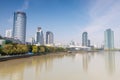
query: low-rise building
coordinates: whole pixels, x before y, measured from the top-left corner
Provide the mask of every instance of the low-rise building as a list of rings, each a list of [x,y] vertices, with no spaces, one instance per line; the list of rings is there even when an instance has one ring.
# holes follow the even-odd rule
[[[1,46],[5,44],[5,40],[4,39],[0,39],[0,44]]]

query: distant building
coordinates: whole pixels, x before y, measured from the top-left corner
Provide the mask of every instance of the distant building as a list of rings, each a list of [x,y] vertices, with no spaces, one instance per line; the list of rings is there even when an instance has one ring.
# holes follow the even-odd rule
[[[0,46],[1,46],[5,44],[5,40],[4,39],[0,39]]]
[[[38,27],[37,32],[35,38],[36,36],[35,40],[36,38],[36,44],[44,45],[44,37],[43,32],[41,28],[42,27]]]
[[[0,34],[0,39],[2,39],[2,36]]]
[[[13,37],[14,39],[18,39],[23,43],[25,43],[26,37],[26,13],[24,12],[15,12],[14,15],[13,28]]]
[[[22,42],[18,39],[16,39],[12,38],[4,37],[5,41],[8,42],[9,42],[9,41],[13,43],[22,44]]]
[[[104,42],[105,40],[104,48],[108,50],[110,49],[114,49],[114,33],[111,29],[107,29],[104,33]]]
[[[52,32],[48,31],[46,33],[46,44],[48,44],[53,45],[54,43],[54,36]]]
[[[88,44],[88,33],[87,32],[83,32],[82,37],[82,46],[86,46],[87,48]]]
[[[70,45],[76,45],[74,41],[72,41],[71,40]]]
[[[33,36],[31,39],[30,37],[30,41],[31,45],[34,45],[35,43],[35,38]]]
[[[6,30],[5,33],[5,37],[12,38],[12,30],[10,29],[8,30]]]

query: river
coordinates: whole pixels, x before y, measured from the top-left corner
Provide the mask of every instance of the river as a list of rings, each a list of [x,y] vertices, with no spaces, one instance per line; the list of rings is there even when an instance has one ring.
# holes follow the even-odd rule
[[[52,55],[36,56],[27,58],[17,59],[7,61],[3,62],[0,62],[0,80],[120,80],[120,52],[96,52],[94,53],[78,53],[66,54]]]

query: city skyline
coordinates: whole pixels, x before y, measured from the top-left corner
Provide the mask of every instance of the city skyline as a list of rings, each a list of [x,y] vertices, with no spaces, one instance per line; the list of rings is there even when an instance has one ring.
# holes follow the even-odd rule
[[[120,11],[119,13],[120,8],[120,4],[119,6],[120,1],[116,0],[96,0],[93,2],[94,1],[84,0],[20,0],[18,1],[14,0],[8,1],[10,0],[1,0],[0,7],[1,12],[0,19],[0,33],[3,37],[6,29],[12,29],[13,25],[13,13],[16,11],[22,11],[26,12],[28,18],[27,25],[27,42],[29,38],[33,37],[36,31],[37,26],[41,26],[45,33],[48,30],[52,31],[55,35],[55,42],[68,43],[72,40],[79,43],[83,42],[81,40],[82,37],[81,34],[85,31],[89,33],[89,37],[91,41],[91,44],[97,44],[95,45],[103,44],[104,42],[104,31],[109,28],[110,28],[114,31],[115,35],[115,46],[116,46],[120,47],[120,38],[118,37],[117,37],[119,33],[119,25],[120,25],[119,21]]]

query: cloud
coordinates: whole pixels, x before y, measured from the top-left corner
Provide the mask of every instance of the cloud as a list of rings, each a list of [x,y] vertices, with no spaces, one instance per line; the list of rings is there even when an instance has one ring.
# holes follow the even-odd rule
[[[90,37],[92,41],[98,43],[96,42],[103,43],[104,39],[104,33],[105,29],[110,28],[115,32],[115,41],[116,41],[120,40],[117,36],[119,35],[117,34],[116,36],[116,33],[119,33],[119,28],[118,28],[120,25],[120,21],[119,23],[120,19],[120,16],[119,18],[120,14],[120,4],[119,6],[120,1],[118,0],[96,0],[93,2],[91,2],[89,10],[89,12],[88,12],[91,19],[90,23],[86,26],[84,27],[83,31],[87,31],[89,33],[89,37]],[[115,44],[117,44],[116,42]]]
[[[28,9],[29,7],[29,1],[31,0],[24,0],[23,4],[20,9],[16,10],[19,11],[23,11]],[[11,16],[8,20],[8,23],[12,24],[13,22],[13,18]]]
[[[22,7],[19,9],[17,10],[19,11],[23,11],[28,9],[29,7],[29,1],[31,0],[24,0]]]
[[[23,4],[20,9],[16,10],[19,11],[23,11],[28,9],[29,7],[29,1],[31,0],[24,0]],[[10,16],[7,20],[8,24],[11,26],[13,26],[13,16]]]
[[[22,9],[24,10],[28,9],[29,5],[29,0],[24,0],[24,5],[23,3]]]

